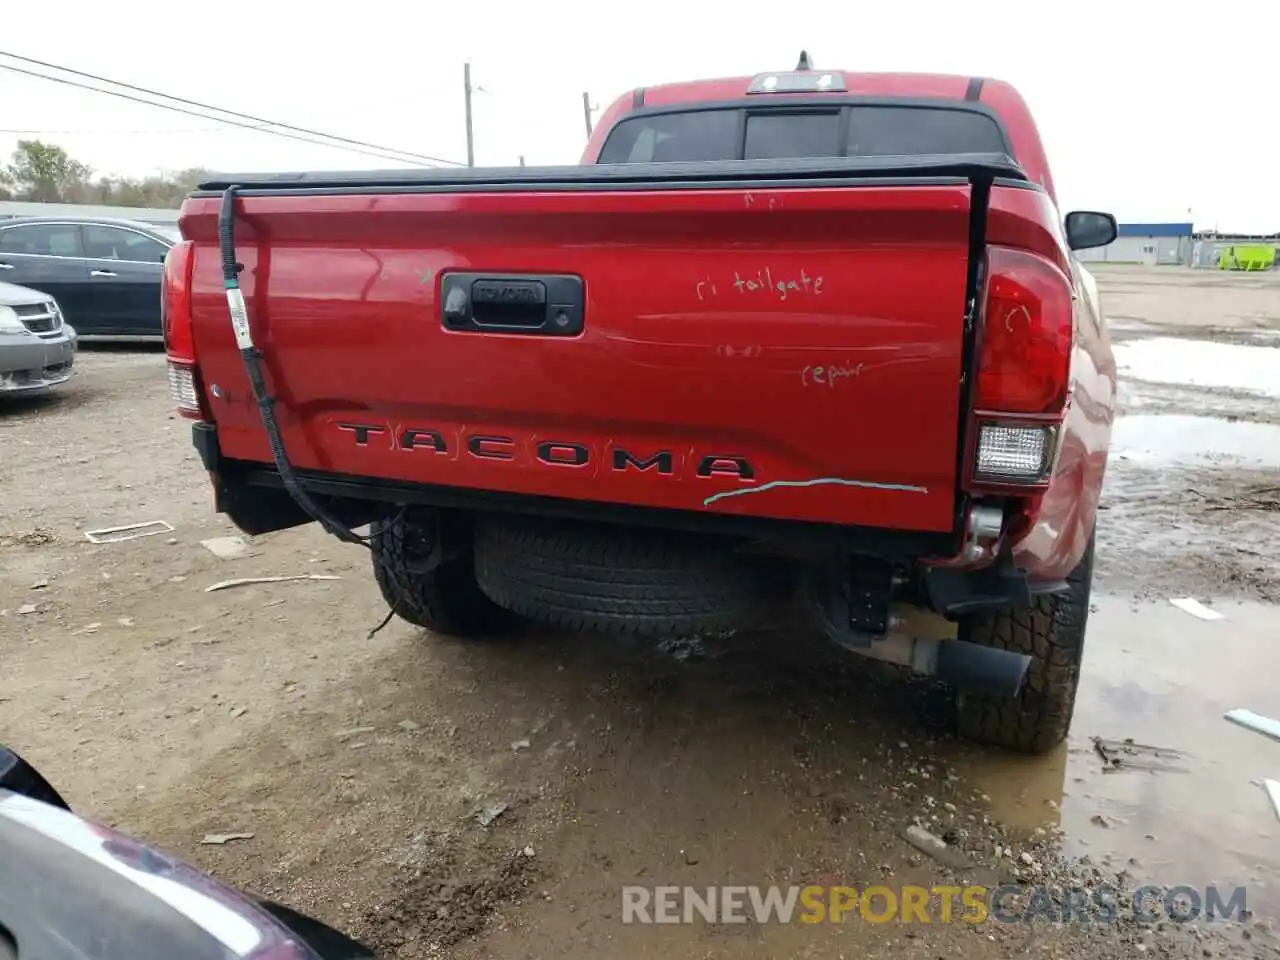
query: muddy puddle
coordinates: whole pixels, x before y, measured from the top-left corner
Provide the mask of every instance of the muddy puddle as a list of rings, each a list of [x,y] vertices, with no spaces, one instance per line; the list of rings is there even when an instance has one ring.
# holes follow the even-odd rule
[[[1280,467],[1280,425],[1183,414],[1137,414],[1117,418],[1113,427],[1111,455],[1114,459],[1126,459],[1139,465],[1214,464]]]
[[[964,776],[990,797],[993,816],[1023,830],[1056,823],[1065,830],[1064,853],[1130,873],[1136,883],[1246,886],[1250,907],[1260,918],[1280,919],[1280,825],[1259,782],[1262,778],[1280,779],[1280,744],[1226,722],[1222,714],[1237,706],[1280,718],[1280,692],[1269,664],[1280,641],[1280,610],[1263,604],[1217,601],[1212,606],[1224,619],[1206,622],[1167,603],[1138,603],[1123,597],[1095,598],[1076,714],[1068,745],[1048,757],[1027,759],[982,752],[963,758]]]
[[[1280,397],[1280,347],[1263,346],[1161,337],[1116,343],[1114,347],[1119,373],[1122,378],[1154,383],[1223,390],[1242,391],[1268,397]]]

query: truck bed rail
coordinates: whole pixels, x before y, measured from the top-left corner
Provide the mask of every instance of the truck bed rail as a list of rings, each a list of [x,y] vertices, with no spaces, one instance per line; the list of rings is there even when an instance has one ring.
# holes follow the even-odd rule
[[[970,179],[1026,183],[1029,177],[1011,157],[1003,154],[945,154],[929,155],[700,162],[692,163],[645,163],[574,166],[360,171],[217,174],[199,184],[192,197],[214,196],[234,184],[243,195],[364,193],[381,191],[412,192],[495,192],[518,191],[559,192],[583,190],[653,190],[695,187],[702,189],[739,189],[757,182],[775,187],[791,185],[810,187],[841,184],[850,180],[909,181],[917,185],[921,179]]]

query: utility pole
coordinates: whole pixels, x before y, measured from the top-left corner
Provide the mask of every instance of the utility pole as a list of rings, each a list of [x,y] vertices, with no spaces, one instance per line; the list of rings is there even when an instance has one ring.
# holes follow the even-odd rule
[[[474,148],[472,100],[471,63],[464,63],[464,83],[467,160],[468,167],[475,167]]]
[[[589,91],[584,91],[582,95],[585,126],[588,139],[592,135],[593,129],[591,98]]]

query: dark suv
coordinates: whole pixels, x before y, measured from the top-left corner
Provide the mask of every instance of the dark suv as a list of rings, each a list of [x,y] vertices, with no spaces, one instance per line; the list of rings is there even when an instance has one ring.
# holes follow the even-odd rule
[[[84,337],[160,339],[160,282],[165,254],[180,238],[177,228],[125,220],[58,217],[0,220],[0,281],[16,284],[54,296],[66,319]]]

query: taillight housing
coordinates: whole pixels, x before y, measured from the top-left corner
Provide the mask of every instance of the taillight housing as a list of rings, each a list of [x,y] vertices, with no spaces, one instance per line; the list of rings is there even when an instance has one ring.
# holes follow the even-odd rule
[[[185,239],[172,247],[165,257],[162,279],[161,308],[162,328],[168,365],[168,373],[171,397],[179,414],[194,419],[205,419],[203,399],[196,367],[192,313],[192,278],[194,262],[194,243]]]
[[[988,253],[973,402],[974,419],[969,473],[974,484],[994,487],[1043,489],[1048,483],[1057,459],[1062,421],[1068,400],[1074,329],[1074,306],[1071,280],[1055,263],[1034,252],[993,245]]]
[[[974,408],[1012,414],[1061,414],[1065,406],[1069,383],[1073,325],[1073,307],[1071,282],[1056,265],[1035,253],[997,246],[988,250],[987,274]]]

